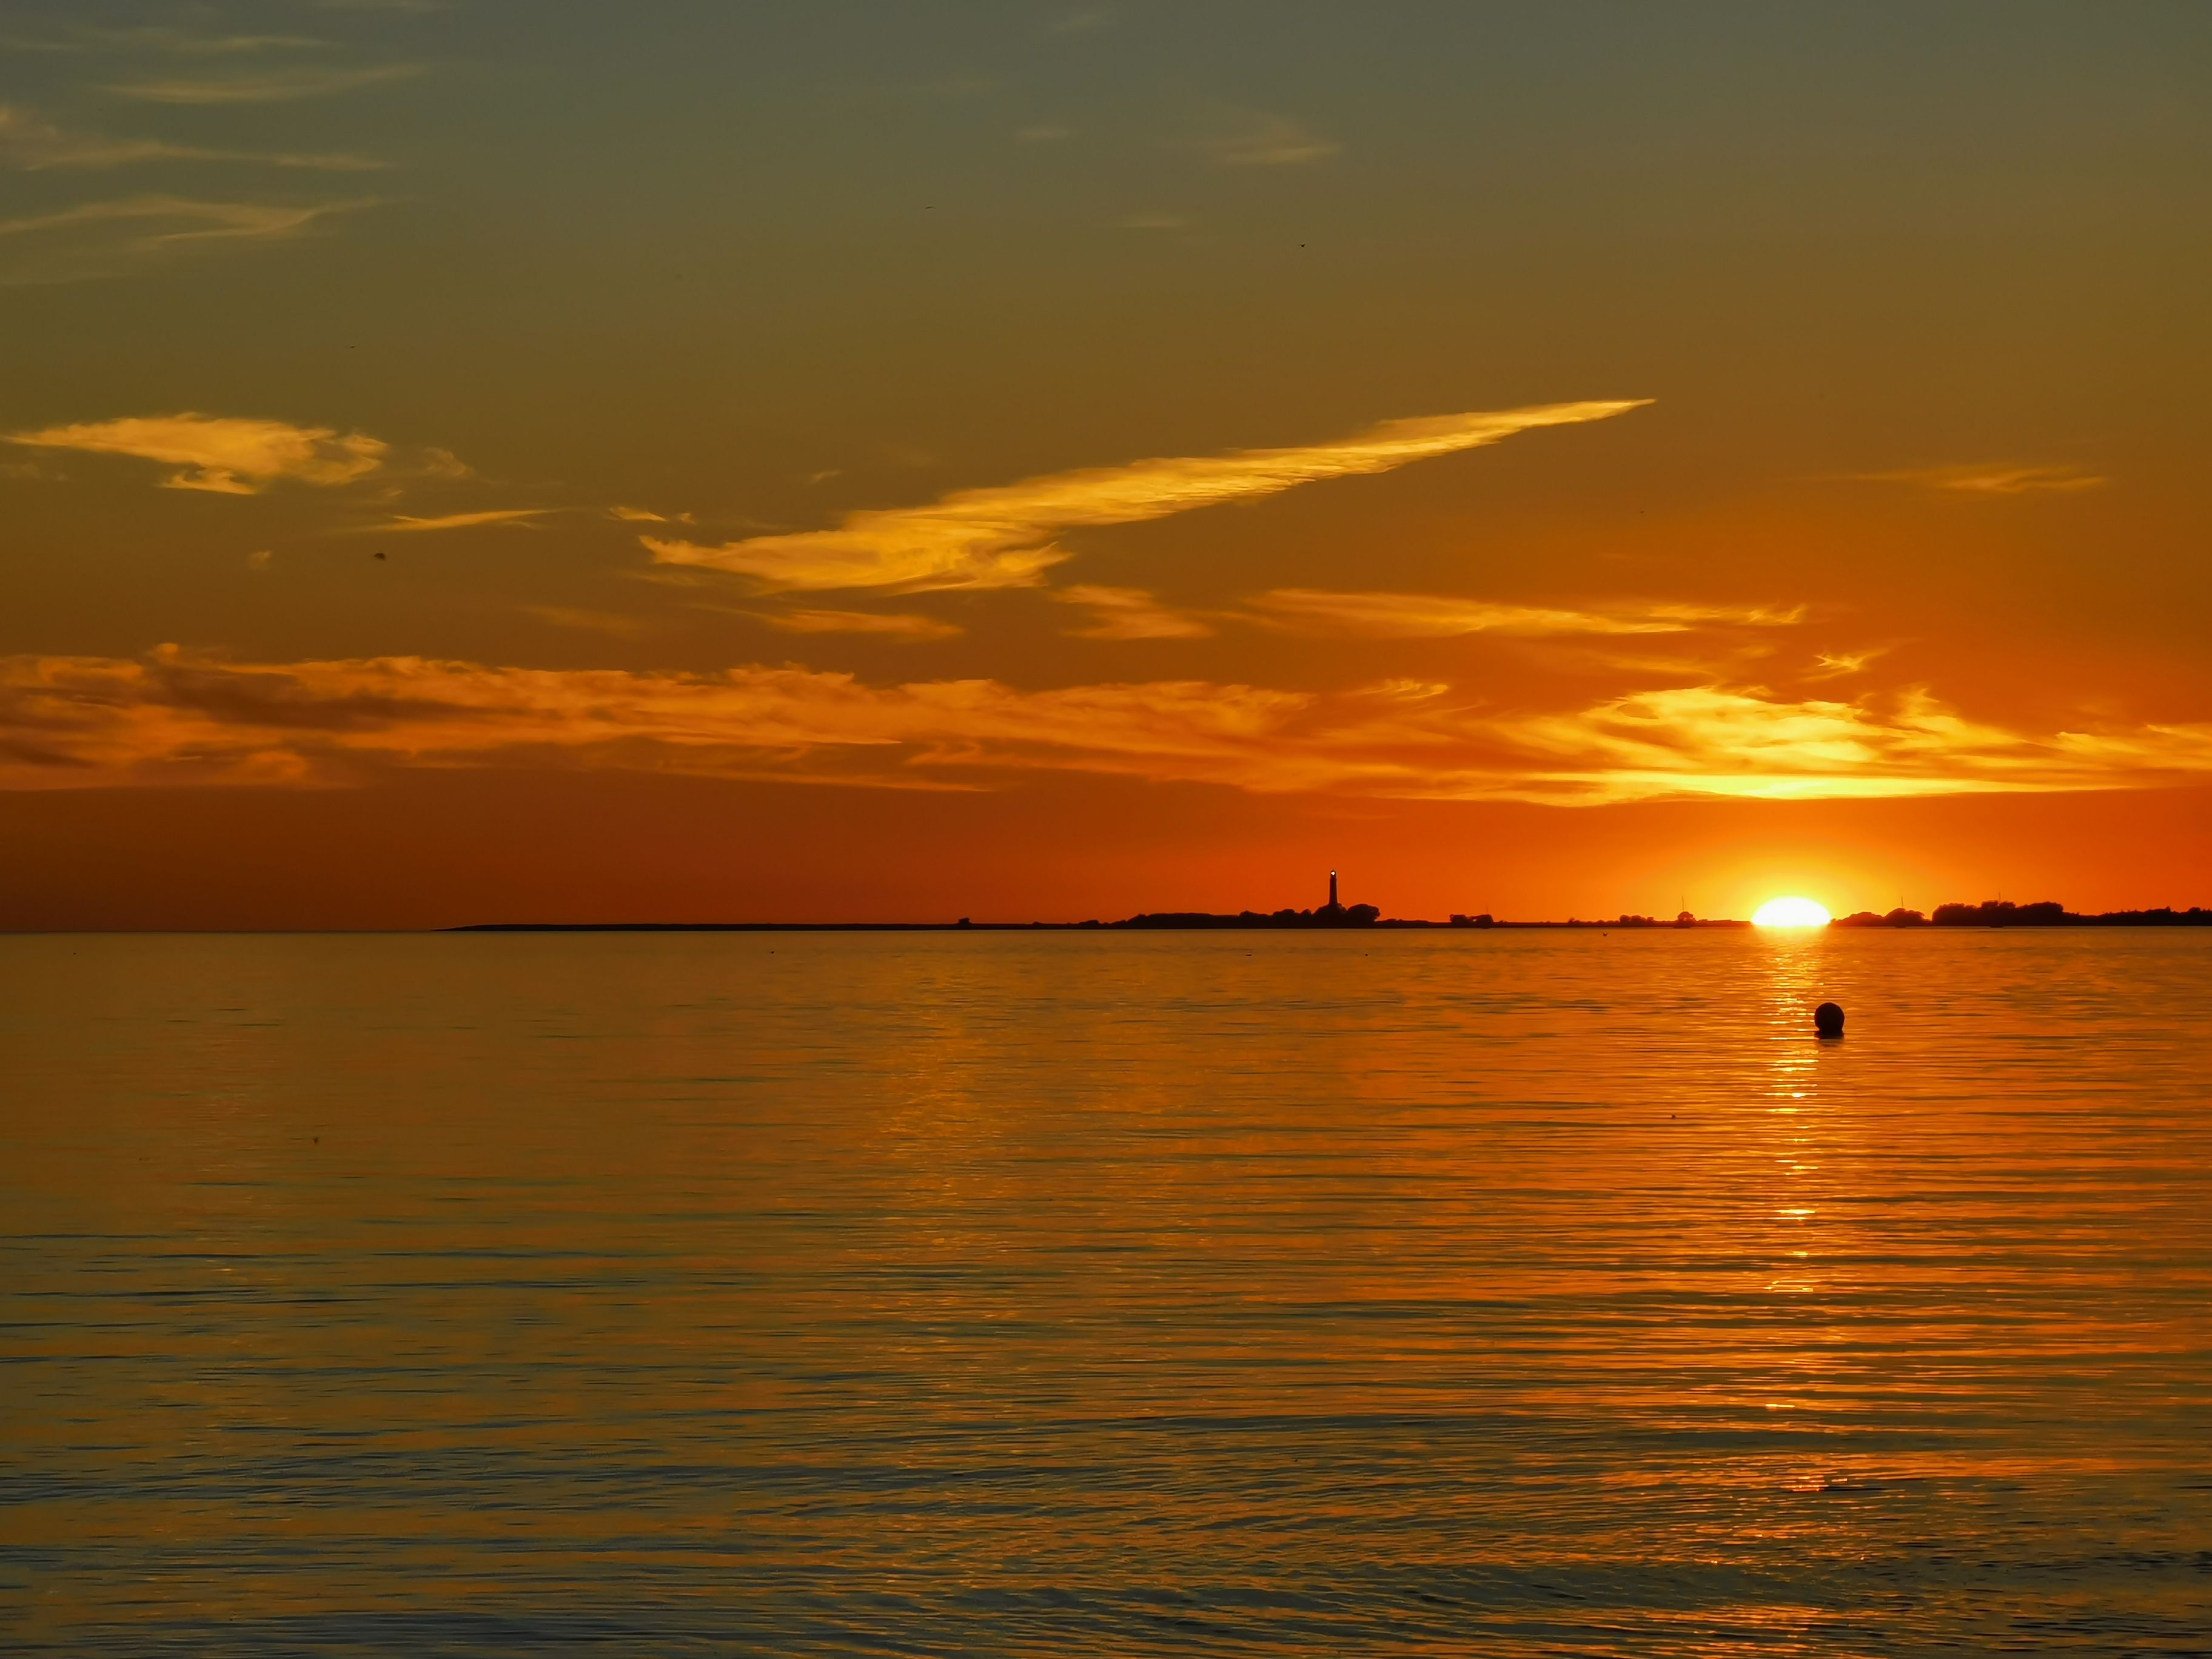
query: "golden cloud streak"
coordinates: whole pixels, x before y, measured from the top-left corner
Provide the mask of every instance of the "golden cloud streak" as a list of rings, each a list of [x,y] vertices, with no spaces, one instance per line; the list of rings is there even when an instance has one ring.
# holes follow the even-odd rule
[[[224,417],[186,412],[171,416],[125,418],[8,434],[5,441],[16,445],[130,456],[184,468],[163,481],[166,488],[245,495],[256,494],[283,477],[323,487],[350,483],[380,467],[390,446],[359,433],[341,435],[331,428],[299,427],[282,421]]]
[[[2007,495],[2046,492],[2071,493],[2103,487],[2109,480],[2070,465],[1958,465],[1859,475],[1864,481],[1908,483],[1954,493],[1984,495]]]
[[[1206,622],[1167,609],[1146,590],[1078,585],[1052,593],[1055,600],[1091,608],[1094,619],[1089,627],[1068,630],[1073,636],[1107,640],[1184,639],[1210,637],[1214,630]]]
[[[397,514],[389,522],[355,527],[352,533],[424,533],[496,525],[520,526],[554,510],[548,508],[478,510],[426,518]]]
[[[1604,611],[1578,611],[1519,605],[1447,596],[1376,592],[1335,592],[1302,589],[1276,589],[1249,602],[1261,619],[1295,631],[1388,639],[1437,638],[1492,632],[1526,636],[1678,633],[1705,626],[1773,627],[1791,625],[1802,619],[1802,607],[1784,611],[1766,608],[1662,603],[1618,605]]]
[[[216,106],[288,102],[324,97],[414,77],[423,72],[419,64],[392,64],[349,68],[289,67],[212,77],[177,77],[110,85],[103,89],[114,95],[142,101],[181,106]]]
[[[957,492],[926,507],[855,511],[836,529],[765,536],[713,547],[645,538],[656,562],[708,568],[748,576],[770,588],[800,590],[986,588],[1034,585],[1042,571],[1070,556],[1051,542],[1055,532],[1153,520],[1207,506],[1255,500],[1315,481],[1388,471],[1414,461],[1492,444],[1532,428],[1601,420],[1640,406],[1646,399],[1578,403],[1394,421],[1334,443],[1234,453],[1217,457],[1158,459],[1035,477],[1008,485]]]
[[[1677,794],[1792,799],[2150,787],[2212,775],[2212,724],[2037,734],[1968,720],[1923,692],[1844,702],[1790,701],[1756,689],[1708,685],[1634,693],[1575,711],[1510,715],[1471,706],[1434,683],[1394,682],[1334,696],[1197,681],[1097,684],[1030,692],[985,679],[870,686],[848,675],[751,665],[718,674],[536,670],[403,657],[272,665],[232,663],[164,647],[141,659],[0,658],[0,786],[28,788],[185,783],[335,783],[372,766],[576,766],[906,787],[969,787],[1006,770],[1086,771],[1273,792],[1322,791],[1405,799],[1517,799],[1577,805]]]
[[[744,612],[785,631],[805,634],[847,634],[870,635],[910,641],[935,641],[957,636],[964,631],[958,625],[925,616],[908,613],[879,613],[829,609],[804,609],[785,612],[750,611]]]

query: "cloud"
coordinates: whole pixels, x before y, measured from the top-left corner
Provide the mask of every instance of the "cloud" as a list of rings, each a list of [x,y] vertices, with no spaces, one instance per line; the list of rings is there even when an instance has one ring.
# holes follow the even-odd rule
[[[310,37],[267,34],[204,35],[161,25],[122,28],[93,28],[83,31],[81,38],[87,46],[136,49],[191,57],[226,57],[323,47],[330,44]]]
[[[1203,621],[1164,608],[1150,592],[1137,589],[1078,585],[1054,592],[1050,596],[1057,601],[1091,608],[1095,617],[1091,626],[1068,630],[1073,636],[1104,640],[1137,640],[1210,637],[1215,630]]]
[[[1862,672],[1873,661],[1886,653],[1888,647],[1881,647],[1853,653],[1838,653],[1820,652],[1815,653],[1815,667],[1804,672],[1800,678],[1811,682],[1851,676]]]
[[[546,625],[568,629],[597,633],[624,641],[636,640],[652,631],[651,624],[639,618],[618,614],[553,605],[530,605],[523,607],[525,613]]]
[[[2166,781],[2212,770],[2212,726],[2144,726],[2128,731],[2033,735],[1967,720],[1921,690],[1848,702],[1778,700],[1761,690],[1708,685],[1633,693],[1572,714],[1526,716],[1492,723],[1499,738],[1521,750],[1580,763],[1565,769],[1532,769],[1531,781],[1601,800],[1688,793],[1801,799],[2109,788]]]
[[[339,781],[364,762],[385,765],[562,764],[926,787],[960,783],[945,770],[1036,764],[1189,772],[1223,763],[1305,699],[1298,695],[1190,684],[1082,687],[1025,693],[988,681],[947,681],[875,688],[844,675],[753,665],[711,675],[514,669],[404,658],[270,665],[228,664],[166,646],[141,659],[0,658],[0,783],[21,787],[189,781],[253,783]]]
[[[287,168],[350,172],[380,170],[385,164],[372,159],[349,155],[242,151],[183,145],[156,139],[121,139],[67,131],[18,106],[0,105],[0,164],[28,172],[64,168],[89,170],[162,162],[238,163]]]
[[[1395,702],[1421,702],[1448,694],[1452,689],[1449,684],[1399,677],[1388,679],[1362,689],[1356,694]]]
[[[1968,495],[2002,495],[2049,492],[2069,493],[2101,487],[2110,481],[2068,465],[1984,465],[1949,466],[1854,476],[1861,481],[1897,483]]]
[[[350,483],[379,469],[389,451],[386,443],[358,433],[341,434],[332,428],[301,427],[281,421],[214,416],[186,411],[180,414],[82,423],[7,434],[4,441],[30,447],[135,457],[183,468],[162,481],[165,488],[241,495],[256,494],[283,478],[325,487]]]
[[[362,200],[292,206],[205,201],[164,196],[149,196],[83,205],[48,214],[0,222],[0,283],[61,283],[113,275],[140,259],[222,245],[283,240],[304,234],[325,217],[372,204]]]
[[[1969,719],[1920,690],[1844,702],[1780,699],[1759,688],[1711,684],[1638,692],[1573,710],[1507,714],[1466,703],[1435,683],[1394,682],[1333,695],[1194,681],[1094,684],[1031,691],[975,678],[872,686],[849,675],[754,665],[712,674],[527,669],[406,657],[273,664],[236,663],[163,646],[143,658],[0,658],[0,787],[30,788],[167,783],[342,783],[371,767],[574,766],[887,787],[978,787],[1012,771],[1075,771],[1223,785],[1258,792],[1316,791],[1397,799],[1513,799],[1575,805],[1681,794],[1802,799],[2155,787],[2212,776],[2212,723],[2034,733]]]
[[[878,635],[913,641],[939,640],[960,635],[963,631],[958,625],[918,614],[886,614],[829,609],[808,609],[786,612],[748,611],[744,613],[786,631],[807,634],[843,633]]]
[[[1784,611],[1764,607],[1702,605],[1672,603],[1623,604],[1596,611],[1534,607],[1446,596],[1369,592],[1339,592],[1279,588],[1250,601],[1260,621],[1297,631],[1384,639],[1437,638],[1492,632],[1526,636],[1678,633],[1705,626],[1774,627],[1801,621],[1802,608]]]
[[[397,514],[389,522],[354,527],[347,533],[415,533],[447,531],[492,525],[518,526],[555,510],[548,508],[479,510],[425,518]]]
[[[1218,165],[1273,167],[1313,163],[1340,153],[1340,144],[1313,134],[1291,119],[1260,112],[1242,110],[1231,112],[1222,129],[1199,140],[1196,148]]]
[[[103,88],[112,94],[137,100],[181,106],[212,106],[286,102],[319,98],[414,77],[423,71],[419,64],[396,64],[349,68],[297,67],[204,78],[180,77],[112,85]]]
[[[1307,483],[1387,471],[1416,460],[1478,447],[1533,428],[1601,420],[1637,407],[1645,399],[1580,403],[1393,421],[1334,442],[1199,458],[1161,459],[1039,477],[1005,486],[959,491],[927,507],[855,511],[836,529],[759,537],[717,547],[645,538],[656,562],[716,568],[751,577],[767,587],[794,590],[984,588],[1034,585],[1042,570],[1071,556],[1051,539],[1059,530],[1137,523],[1224,503],[1256,500]]]

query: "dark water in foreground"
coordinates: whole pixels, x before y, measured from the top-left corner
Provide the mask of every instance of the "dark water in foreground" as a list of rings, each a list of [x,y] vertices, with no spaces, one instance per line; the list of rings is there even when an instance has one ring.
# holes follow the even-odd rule
[[[0,938],[0,1640],[12,1653],[984,1653],[1921,1654],[2212,1652],[2212,933],[2062,933],[166,938]],[[1814,1042],[1806,1011],[1826,995],[1852,1011],[1844,1043]]]

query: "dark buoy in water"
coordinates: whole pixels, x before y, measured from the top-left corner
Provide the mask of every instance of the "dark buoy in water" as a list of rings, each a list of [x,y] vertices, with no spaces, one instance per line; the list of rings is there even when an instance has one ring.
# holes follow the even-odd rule
[[[1839,1037],[1843,1035],[1845,1018],[1844,1011],[1835,1002],[1824,1002],[1814,1010],[1814,1020],[1817,1034],[1823,1037]]]

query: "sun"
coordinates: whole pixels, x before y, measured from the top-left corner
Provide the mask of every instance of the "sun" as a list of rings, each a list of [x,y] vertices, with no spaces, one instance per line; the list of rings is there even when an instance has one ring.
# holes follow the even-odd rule
[[[1796,896],[1784,896],[1771,899],[1759,908],[1752,919],[1755,926],[1775,928],[1799,928],[1825,927],[1832,921],[1830,913],[1821,905],[1811,900]]]

